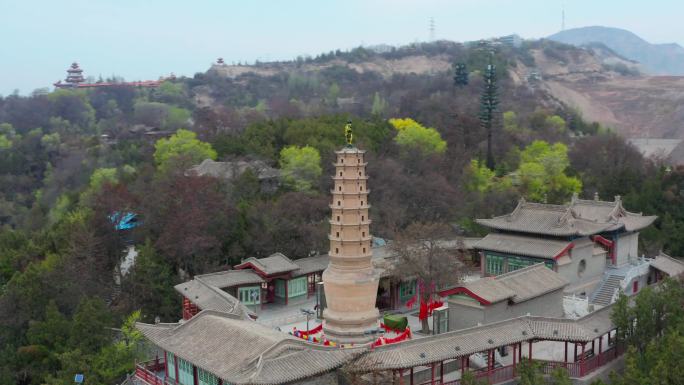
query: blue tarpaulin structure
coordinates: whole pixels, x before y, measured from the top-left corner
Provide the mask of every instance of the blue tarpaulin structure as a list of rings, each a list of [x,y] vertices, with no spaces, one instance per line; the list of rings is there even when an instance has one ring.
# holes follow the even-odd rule
[[[116,230],[129,230],[134,228],[138,226],[142,223],[139,218],[138,214],[130,212],[115,212],[109,216],[110,221],[114,224]]]

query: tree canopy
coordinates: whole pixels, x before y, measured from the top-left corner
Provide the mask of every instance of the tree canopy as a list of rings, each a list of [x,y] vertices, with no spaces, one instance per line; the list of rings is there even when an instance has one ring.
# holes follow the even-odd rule
[[[414,120],[409,118],[402,119],[390,119],[389,122],[398,132],[394,140],[400,147],[409,150],[416,150],[425,155],[441,154],[445,152],[448,144],[442,138],[439,132],[433,128],[428,128],[423,126]]]
[[[296,191],[310,191],[314,185],[322,174],[322,169],[320,164],[321,158],[318,150],[310,146],[299,147],[295,146],[289,146],[282,149],[280,153],[280,164],[282,171],[284,180],[287,185]]]
[[[210,159],[215,160],[217,156],[216,152],[209,143],[206,143],[199,140],[194,132],[180,128],[175,134],[168,138],[161,139],[156,142],[154,156],[155,161],[160,170],[167,170],[172,167],[185,166],[199,163],[206,159]]]

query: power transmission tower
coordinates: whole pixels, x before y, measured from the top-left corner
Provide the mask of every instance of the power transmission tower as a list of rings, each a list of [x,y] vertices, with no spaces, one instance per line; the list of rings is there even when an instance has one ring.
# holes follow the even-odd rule
[[[561,31],[564,31],[565,29],[565,7],[563,2],[562,5],[562,16]]]
[[[430,17],[429,24],[429,33],[430,41],[435,41],[435,24],[434,17]]]

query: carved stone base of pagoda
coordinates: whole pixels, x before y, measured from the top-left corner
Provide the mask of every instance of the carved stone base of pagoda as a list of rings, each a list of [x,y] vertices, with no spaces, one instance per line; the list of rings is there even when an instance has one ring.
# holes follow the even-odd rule
[[[361,344],[371,342],[379,336],[368,332],[378,328],[379,311],[375,309],[366,313],[341,314],[326,309],[324,312],[324,324],[323,331],[327,339],[340,343],[348,343]]]
[[[368,332],[378,328],[379,311],[375,306],[378,287],[378,278],[371,267],[351,270],[345,270],[330,266],[323,272],[323,278],[327,307],[323,312],[324,324],[323,330],[328,339],[341,343],[362,343],[371,341],[378,337]]]

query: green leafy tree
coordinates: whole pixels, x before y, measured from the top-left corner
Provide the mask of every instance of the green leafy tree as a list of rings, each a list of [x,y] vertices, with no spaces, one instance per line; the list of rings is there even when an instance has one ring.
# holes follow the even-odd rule
[[[573,383],[569,375],[568,370],[562,367],[556,367],[551,373],[550,378],[551,380],[550,385],[572,385]]]
[[[465,63],[460,62],[453,65],[454,71],[454,85],[457,87],[463,87],[468,85],[469,81],[469,75]]]
[[[539,385],[544,384],[544,380],[542,375],[540,363],[536,361],[524,360],[519,363],[516,369],[518,375],[520,379],[519,384],[522,385]]]
[[[468,179],[466,186],[469,191],[477,191],[481,193],[484,193],[491,190],[496,182],[496,176],[495,172],[487,167],[480,161],[476,159],[472,159],[467,171]]]
[[[486,164],[491,170],[495,167],[492,145],[492,134],[494,115],[499,103],[496,66],[490,61],[485,70],[483,77],[484,82],[482,94],[480,100],[480,110],[479,117],[481,127],[486,130],[487,138],[487,147]]]
[[[167,171],[173,168],[180,168],[184,169],[192,165],[197,164],[206,159],[216,159],[217,155],[209,143],[206,143],[199,140],[194,132],[180,128],[175,134],[168,138],[164,138],[157,141],[155,145],[154,159],[158,167],[161,171]]]
[[[565,120],[561,117],[557,115],[552,115],[545,118],[545,124],[548,128],[553,130],[559,133],[561,133],[565,132],[566,128],[566,124]]]
[[[177,282],[170,265],[157,253],[149,239],[138,251],[134,267],[124,282],[124,291],[130,294],[132,308],[140,308],[144,312],[140,315],[144,321],[151,322],[158,316],[164,320],[172,321],[177,314],[180,304],[178,297],[173,288]]]
[[[390,119],[389,122],[398,132],[394,140],[398,145],[406,150],[417,150],[424,155],[442,154],[446,151],[447,143],[441,137],[440,133],[435,128],[427,128],[410,118],[403,119]]]
[[[326,98],[327,103],[332,107],[337,107],[338,105],[338,100],[340,92],[340,88],[338,84],[336,83],[332,83],[328,89],[328,92]]]
[[[2,134],[0,134],[0,150],[6,150],[11,148],[12,146],[12,141],[8,139],[6,135]]]
[[[373,99],[373,101],[371,111],[372,115],[377,116],[382,116],[386,113],[388,106],[388,104],[386,100],[380,96],[379,92],[375,92]]]
[[[314,184],[318,180],[322,173],[322,169],[320,164],[321,158],[319,152],[315,148],[308,146],[303,147],[289,146],[282,149],[280,153],[280,166],[282,171],[285,184],[297,191],[308,191],[312,189]]]
[[[488,383],[489,382],[485,379],[477,379],[472,371],[468,370],[466,370],[463,374],[461,378],[459,383],[462,385],[487,385]]]
[[[79,304],[73,319],[69,341],[69,345],[87,354],[96,352],[108,344],[111,338],[110,330],[105,329],[112,326],[111,315],[102,299],[95,297],[84,297]]]
[[[519,167],[515,175],[524,195],[533,200],[542,201],[561,202],[567,200],[571,194],[581,191],[581,182],[578,178],[569,176],[564,173],[570,164],[567,153],[567,147],[561,143],[550,145],[546,142],[537,140],[525,148],[521,153]]]

